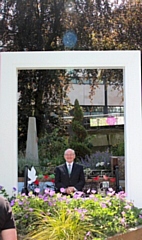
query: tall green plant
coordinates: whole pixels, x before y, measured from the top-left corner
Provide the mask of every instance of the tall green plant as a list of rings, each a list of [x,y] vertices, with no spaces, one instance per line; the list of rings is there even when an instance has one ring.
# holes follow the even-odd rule
[[[34,213],[36,217],[36,223],[33,223],[34,227],[35,230],[28,234],[28,239],[45,240],[80,240],[85,239],[86,234],[90,235],[88,239],[93,239],[93,232],[102,235],[99,231],[95,229],[94,225],[89,221],[89,218],[81,218],[81,213],[73,209],[67,210],[69,209],[63,208],[59,208],[58,211],[55,211],[54,214],[50,214],[41,212],[40,209],[36,209]]]
[[[74,118],[73,118],[71,126],[72,126],[73,133],[73,137],[76,141],[80,142],[84,142],[84,141],[87,136],[87,132],[83,125],[83,113],[82,109],[79,104],[79,101],[76,99],[74,103]]]
[[[83,125],[83,113],[82,109],[79,104],[79,101],[76,99],[74,103],[74,117],[71,124],[72,132],[73,132],[71,137],[70,138],[70,146],[75,150],[77,158],[83,157],[88,154],[88,156],[91,152],[87,145],[85,141],[88,135],[86,130],[84,126]]]

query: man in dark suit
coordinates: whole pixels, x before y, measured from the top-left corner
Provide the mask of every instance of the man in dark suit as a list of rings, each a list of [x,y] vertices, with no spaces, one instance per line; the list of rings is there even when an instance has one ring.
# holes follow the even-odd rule
[[[83,168],[84,167],[76,163],[74,163],[75,155],[75,153],[73,149],[67,149],[64,154],[64,156],[66,163],[56,167],[55,172],[55,188],[57,192],[63,192],[63,190],[66,194],[70,194],[76,191],[82,191],[83,188],[85,184],[85,178]]]

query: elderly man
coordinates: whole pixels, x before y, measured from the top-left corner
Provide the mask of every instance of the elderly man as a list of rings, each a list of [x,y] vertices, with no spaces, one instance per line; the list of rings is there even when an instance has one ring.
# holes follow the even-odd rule
[[[17,240],[17,235],[14,221],[12,213],[12,210],[8,201],[4,198],[0,196],[0,234],[2,238],[2,240]]]
[[[76,191],[82,191],[83,188],[85,184],[85,178],[83,170],[83,166],[80,165],[74,162],[75,157],[75,153],[73,149],[67,149],[64,153],[64,158],[66,162],[62,165],[56,167],[55,172],[55,187],[57,192],[61,191],[61,189],[64,189],[66,194],[70,194]]]

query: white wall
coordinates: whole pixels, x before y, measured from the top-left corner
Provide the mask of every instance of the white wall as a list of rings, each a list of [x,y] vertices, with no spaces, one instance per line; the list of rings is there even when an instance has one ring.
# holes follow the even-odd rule
[[[82,85],[72,84],[70,88],[70,90],[68,96],[72,104],[74,105],[75,98],[76,99],[78,99],[80,105],[103,105],[105,104],[104,99],[104,85],[100,85],[95,91],[95,96],[94,94],[93,99],[92,103],[89,97],[90,87],[90,85]]]
[[[95,90],[92,100],[89,98],[90,93],[90,85],[84,84],[86,85],[71,84],[69,90],[68,96],[72,104],[74,104],[75,99],[77,98],[79,102],[80,105],[85,105],[89,106],[90,105],[99,106],[103,106],[105,105],[104,92],[104,85],[99,85]],[[117,89],[116,88],[115,90],[113,85],[107,87],[107,98],[108,102],[107,105],[114,106],[123,106],[124,104],[123,97],[123,93]]]

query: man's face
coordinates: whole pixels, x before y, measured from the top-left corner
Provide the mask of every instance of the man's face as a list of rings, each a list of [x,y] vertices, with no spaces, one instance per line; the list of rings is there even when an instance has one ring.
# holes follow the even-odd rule
[[[73,151],[69,150],[65,152],[64,157],[66,161],[66,162],[71,163],[73,162],[75,158],[75,153],[74,155]]]

